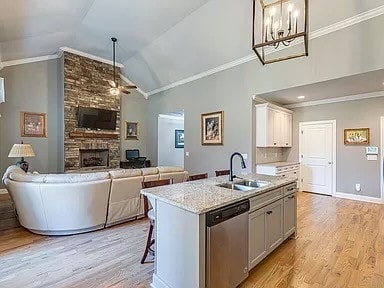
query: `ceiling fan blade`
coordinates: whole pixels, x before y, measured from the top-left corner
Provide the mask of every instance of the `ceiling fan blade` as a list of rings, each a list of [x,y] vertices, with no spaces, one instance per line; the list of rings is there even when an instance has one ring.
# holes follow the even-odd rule
[[[122,85],[122,87],[124,87],[126,89],[137,89],[137,86],[133,85]]]
[[[120,92],[125,94],[129,94],[132,93],[125,88],[126,87],[121,86],[119,86],[119,88]]]
[[[115,82],[111,80],[107,80],[111,87],[112,86],[114,88],[116,88],[116,83]]]

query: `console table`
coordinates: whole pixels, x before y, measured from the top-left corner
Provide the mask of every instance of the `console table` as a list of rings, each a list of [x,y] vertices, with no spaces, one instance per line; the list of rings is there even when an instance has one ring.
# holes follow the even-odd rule
[[[120,164],[120,168],[127,169],[134,169],[150,167],[151,165],[150,160],[147,159],[143,161],[144,160],[138,159],[129,159],[131,160],[121,161]]]

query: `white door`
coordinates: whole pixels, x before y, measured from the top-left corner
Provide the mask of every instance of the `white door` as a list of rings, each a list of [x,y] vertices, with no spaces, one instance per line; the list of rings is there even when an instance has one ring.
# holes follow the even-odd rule
[[[311,192],[329,195],[332,195],[334,191],[334,182],[335,157],[336,141],[335,137],[336,121],[325,121],[323,122],[314,122],[300,123],[300,146],[301,178],[301,190]]]

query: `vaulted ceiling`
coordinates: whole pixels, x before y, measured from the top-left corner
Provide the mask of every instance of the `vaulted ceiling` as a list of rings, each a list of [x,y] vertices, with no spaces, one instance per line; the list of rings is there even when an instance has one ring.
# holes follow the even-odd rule
[[[122,72],[144,91],[149,92],[251,54],[251,10],[252,0],[87,0],[0,0],[0,61],[8,61],[32,57],[55,54],[61,46],[65,46],[111,60],[111,35],[119,39],[117,49],[118,62],[125,64]],[[384,4],[383,0],[338,0],[336,5],[334,0],[310,0],[310,31],[314,31],[354,16]]]

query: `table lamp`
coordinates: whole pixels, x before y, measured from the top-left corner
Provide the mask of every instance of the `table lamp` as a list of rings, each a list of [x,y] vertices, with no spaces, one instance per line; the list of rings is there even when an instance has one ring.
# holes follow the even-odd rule
[[[18,166],[26,172],[28,171],[29,163],[23,159],[25,158],[23,157],[34,157],[35,155],[31,145],[30,144],[21,142],[21,144],[14,144],[9,153],[8,157],[15,158],[21,157],[21,160],[16,163],[17,167]]]

